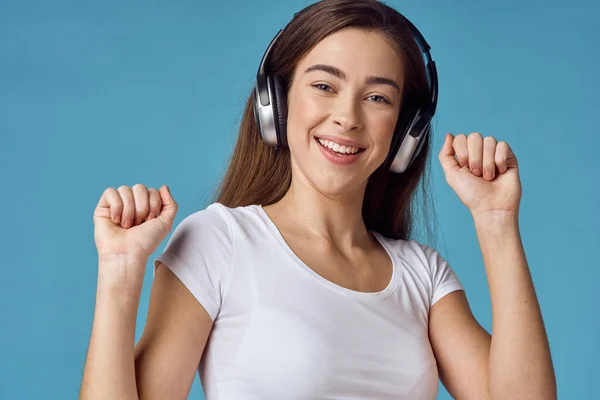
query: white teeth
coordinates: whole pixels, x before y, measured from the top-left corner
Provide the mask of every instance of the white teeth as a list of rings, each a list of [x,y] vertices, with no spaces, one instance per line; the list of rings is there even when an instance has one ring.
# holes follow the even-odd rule
[[[360,149],[355,147],[340,145],[339,144],[332,141],[318,138],[318,141],[325,147],[327,147],[336,152],[344,154],[356,154]]]

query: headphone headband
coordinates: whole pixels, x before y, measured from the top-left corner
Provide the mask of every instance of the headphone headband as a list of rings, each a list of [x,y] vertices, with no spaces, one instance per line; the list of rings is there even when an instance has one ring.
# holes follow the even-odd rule
[[[262,106],[266,106],[270,104],[270,100],[268,95],[266,74],[265,70],[265,66],[271,53],[272,48],[274,44],[277,40],[283,31],[283,29],[280,29],[271,42],[267,48],[261,60],[257,74],[257,85],[259,89],[259,96],[260,102]]]

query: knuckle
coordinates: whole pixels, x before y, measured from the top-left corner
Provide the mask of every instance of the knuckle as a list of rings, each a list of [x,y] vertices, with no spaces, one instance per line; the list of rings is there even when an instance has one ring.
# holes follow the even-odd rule
[[[128,214],[132,212],[133,209],[134,211],[134,203],[135,205],[133,198],[127,197],[126,197],[122,199],[123,209]]]
[[[124,204],[123,198],[117,194],[113,197],[112,196],[110,203],[110,207],[112,210],[113,206],[114,208],[119,210],[123,208]]]
[[[149,203],[150,202],[136,202],[135,207],[136,213],[143,213],[148,212],[149,208],[150,208]]]
[[[148,191],[149,195],[149,199],[150,203],[156,205],[156,204],[160,204],[161,201],[159,192],[155,189],[154,188],[150,188]]]
[[[141,183],[138,183],[134,185],[132,189],[137,190],[144,189],[142,190],[147,190],[146,186],[145,185]]]
[[[466,141],[464,142],[458,141],[453,144],[453,149],[454,149],[456,154],[460,154],[466,152],[467,148],[466,147]]]
[[[484,138],[484,142],[486,143],[493,144],[497,144],[497,139],[495,137],[491,136],[488,136]]]
[[[123,211],[128,215],[132,215],[134,213],[135,209],[135,205],[133,201],[131,200],[126,200],[128,201],[124,201]]]

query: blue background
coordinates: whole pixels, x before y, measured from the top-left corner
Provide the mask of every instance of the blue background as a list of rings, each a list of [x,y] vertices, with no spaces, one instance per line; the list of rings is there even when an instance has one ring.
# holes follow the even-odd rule
[[[3,212],[0,236],[2,271],[0,278],[0,399],[68,399],[77,397],[93,318],[97,270],[92,213],[105,187],[143,183],[152,188],[167,184],[181,207],[175,222],[206,205],[222,173],[235,140],[242,110],[266,44],[307,1],[152,1],[4,1],[0,2],[0,206]],[[561,399],[597,399],[600,319],[597,299],[600,263],[598,134],[597,123],[600,84],[594,73],[600,69],[599,3],[585,0],[480,2],[472,0],[453,1],[389,1],[417,25],[432,47],[441,85],[435,137],[437,155],[444,133],[480,132],[509,142],[519,159],[524,190],[521,215],[523,240],[548,331]],[[491,330],[491,312],[487,282],[470,214],[444,180],[438,161],[433,157],[433,190],[439,223],[439,250],[450,261],[466,288],[475,315],[485,328]],[[146,315],[152,276],[148,268],[138,316],[137,339],[141,335]],[[203,399],[197,377],[190,398]],[[450,398],[440,384],[440,399]]]

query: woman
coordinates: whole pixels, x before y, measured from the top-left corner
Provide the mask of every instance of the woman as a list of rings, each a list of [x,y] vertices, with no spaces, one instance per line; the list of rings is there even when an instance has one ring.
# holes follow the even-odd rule
[[[266,53],[255,91],[248,100],[231,163],[214,204],[185,218],[176,228],[162,255],[155,262],[155,276],[144,334],[134,349],[135,320],[146,263],[171,228],[178,207],[165,185],[158,191],[139,185],[106,190],[95,211],[95,235],[99,256],[98,292],[92,335],[82,383],[81,398],[186,399],[198,368],[207,399],[379,399],[434,399],[439,376],[453,397],[468,399],[504,398],[551,399],[556,397],[554,376],[546,334],[518,232],[518,213],[521,191],[516,158],[507,144],[478,134],[447,136],[439,155],[446,179],[472,213],[484,259],[492,299],[494,339],[474,319],[458,278],[438,252],[411,239],[413,195],[425,172],[430,142],[429,131],[423,124],[433,115],[437,93],[434,64],[425,65],[412,25],[392,8],[371,0],[353,1],[325,0],[299,11]]]

